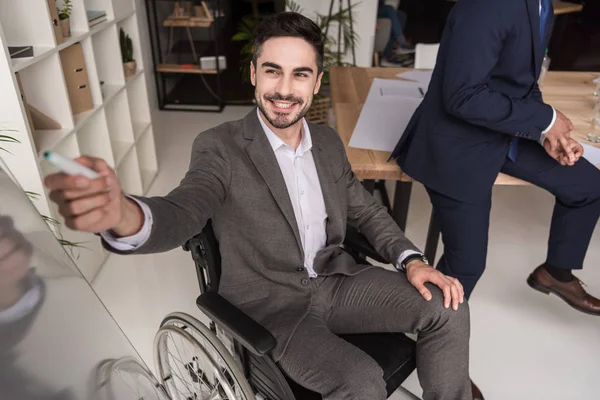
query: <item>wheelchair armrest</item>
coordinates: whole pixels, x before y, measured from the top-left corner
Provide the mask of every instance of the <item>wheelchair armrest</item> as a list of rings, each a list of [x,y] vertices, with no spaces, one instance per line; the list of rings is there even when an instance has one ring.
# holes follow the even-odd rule
[[[276,340],[272,334],[265,328],[216,292],[206,292],[199,296],[196,301],[197,305],[207,316],[247,349],[256,355],[261,356],[265,355],[275,348],[276,344]]]
[[[360,233],[357,229],[349,225],[348,224],[344,241],[345,247],[351,252],[359,253],[370,258],[375,260],[381,263],[389,263],[389,260],[384,259],[375,249],[368,241],[366,237]]]

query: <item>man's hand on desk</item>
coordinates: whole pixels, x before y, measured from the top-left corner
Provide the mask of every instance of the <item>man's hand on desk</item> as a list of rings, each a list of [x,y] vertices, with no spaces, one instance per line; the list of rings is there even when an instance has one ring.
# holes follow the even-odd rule
[[[110,230],[118,237],[130,236],[138,232],[143,225],[144,219],[143,213],[139,206],[132,200],[125,197],[121,190],[121,186],[115,172],[103,159],[84,156],[74,160],[99,173],[102,177],[95,179],[91,179],[78,175],[70,176],[63,173],[57,173],[46,176],[45,183],[50,190],[50,199],[58,205],[60,214],[65,218],[65,223],[70,229],[96,233]]]
[[[568,142],[568,147],[573,154],[575,158],[570,159],[566,152],[562,150],[562,146],[553,150],[550,145],[548,140],[544,141],[544,148],[549,155],[563,166],[572,166],[580,159],[583,154],[584,150],[582,145],[577,141],[569,137]]]
[[[416,260],[409,263],[406,267],[406,273],[409,281],[421,294],[429,302],[432,298],[432,293],[426,288],[425,283],[429,282],[434,284],[441,288],[444,294],[444,305],[447,309],[451,303],[454,310],[457,310],[459,305],[464,302],[464,291],[460,282],[455,278],[444,275],[439,271],[419,260]]]
[[[556,114],[556,119],[553,126],[545,135],[545,139],[543,143],[544,147],[550,156],[561,163],[562,165],[572,165],[576,162],[577,158],[574,151],[573,141],[570,136],[573,129],[573,124],[565,115],[558,110],[555,110]]]

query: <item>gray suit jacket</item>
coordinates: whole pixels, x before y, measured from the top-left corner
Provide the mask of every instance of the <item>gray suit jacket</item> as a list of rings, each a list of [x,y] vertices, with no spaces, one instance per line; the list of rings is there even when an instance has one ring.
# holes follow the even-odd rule
[[[304,265],[304,255],[294,213],[284,179],[255,109],[242,120],[225,123],[198,135],[193,145],[190,167],[180,185],[164,197],[138,198],[149,206],[153,216],[153,225],[150,238],[133,253],[151,253],[167,251],[182,245],[190,238],[201,231],[208,219],[212,220],[222,259],[222,272],[219,290],[220,294],[268,329],[278,340],[273,355],[279,361],[293,332],[308,310],[311,294]],[[313,146],[312,151],[321,185],[328,218],[327,225],[327,246],[316,256],[314,268],[319,275],[343,274],[352,275],[360,273],[371,266],[357,265],[351,256],[340,248],[344,238],[347,222],[351,223],[361,231],[382,256],[395,263],[404,250],[418,250],[404,235],[383,206],[379,206],[356,178],[347,159],[342,141],[336,132],[329,128],[310,124]]]

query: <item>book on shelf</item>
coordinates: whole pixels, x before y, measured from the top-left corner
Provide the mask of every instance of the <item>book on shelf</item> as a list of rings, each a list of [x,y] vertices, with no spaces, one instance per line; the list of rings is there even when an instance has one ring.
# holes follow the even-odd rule
[[[102,22],[107,20],[106,13],[105,11],[99,10],[88,10],[87,13],[88,23],[90,27],[94,26]]]

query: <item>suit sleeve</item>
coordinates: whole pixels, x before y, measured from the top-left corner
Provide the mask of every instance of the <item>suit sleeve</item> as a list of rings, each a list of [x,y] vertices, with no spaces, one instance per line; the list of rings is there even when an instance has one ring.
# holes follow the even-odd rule
[[[538,141],[542,131],[551,123],[553,113],[552,108],[541,101],[541,94],[524,98],[513,98],[492,89],[488,85],[492,71],[499,59],[504,41],[509,33],[512,22],[511,11],[503,1],[469,0],[460,0],[456,5],[448,24],[447,38],[444,48],[445,61],[443,80],[443,100],[447,112],[469,123],[488,128],[495,131],[513,136],[520,132],[530,133],[530,138]],[[522,57],[530,57],[526,54]]]
[[[340,179],[344,181],[347,189],[348,215],[348,222],[359,230],[380,255],[395,265],[402,260],[403,256],[409,255],[413,252],[421,254],[420,250],[407,238],[397,224],[389,214],[386,208],[376,203],[374,197],[367,191],[356,177],[347,158],[343,144],[335,132],[339,143],[343,166],[343,175]]]
[[[139,254],[165,252],[182,245],[189,239],[202,230],[206,223],[222,205],[228,191],[231,179],[231,167],[229,155],[225,146],[218,137],[218,133],[213,131],[200,134],[194,141],[189,169],[179,186],[163,197],[145,197],[133,196],[139,201],[144,203],[150,211],[152,220],[150,234],[141,245],[130,250],[120,250],[111,246],[103,239],[103,246],[113,252],[123,254]]]

